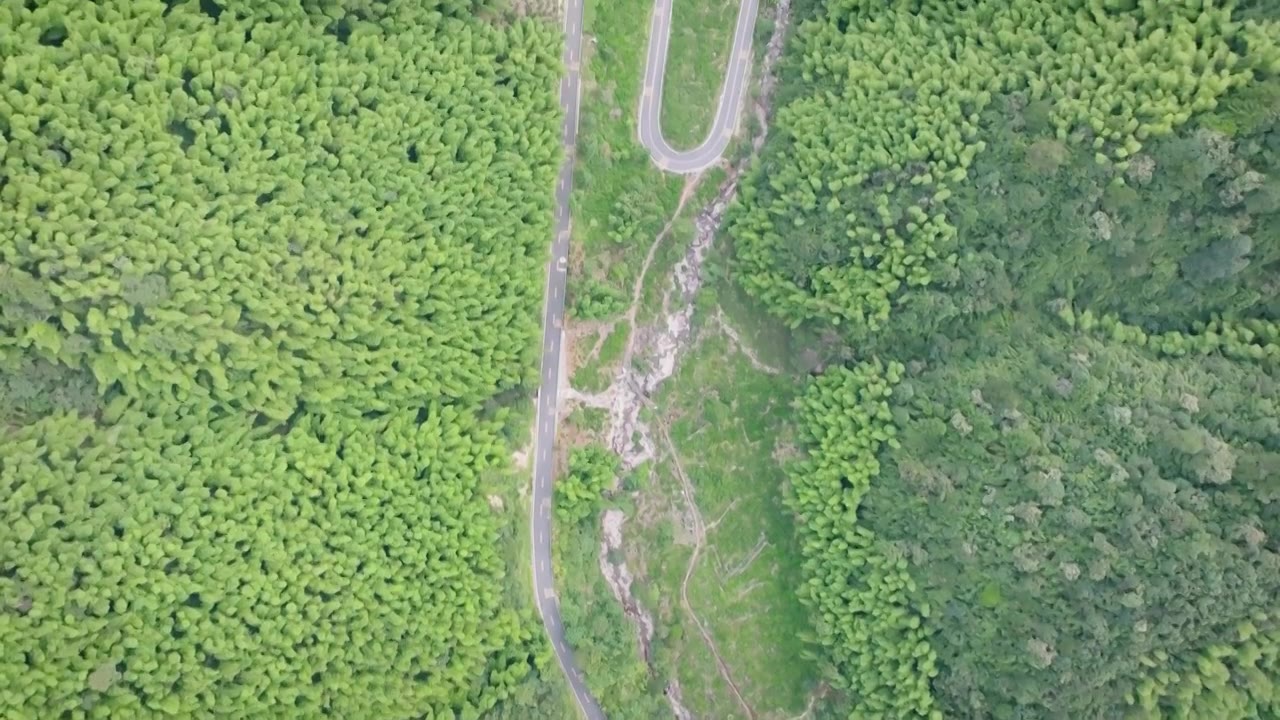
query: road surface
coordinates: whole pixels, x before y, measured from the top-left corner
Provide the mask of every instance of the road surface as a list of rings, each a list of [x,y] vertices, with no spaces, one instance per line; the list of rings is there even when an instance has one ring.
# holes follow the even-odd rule
[[[562,140],[565,152],[556,187],[555,231],[549,265],[544,311],[540,381],[536,414],[531,513],[532,548],[531,567],[536,604],[559,663],[580,709],[587,720],[605,720],[605,715],[587,689],[565,637],[553,576],[551,545],[555,432],[556,428],[566,283],[566,267],[570,230],[570,203],[580,96],[580,74],[583,0],[566,0],[564,16],[565,45],[563,56],[565,71],[560,87],[560,103],[564,113]]]
[[[704,141],[695,148],[685,151],[676,151],[665,140],[661,131],[661,111],[664,79],[671,26],[673,0],[655,0],[650,32],[647,58],[638,116],[638,132],[642,145],[647,148],[654,162],[663,170],[683,174],[695,173],[711,166],[720,158],[735,131],[751,66],[751,50],[758,0],[741,0],[727,71],[713,123]]]

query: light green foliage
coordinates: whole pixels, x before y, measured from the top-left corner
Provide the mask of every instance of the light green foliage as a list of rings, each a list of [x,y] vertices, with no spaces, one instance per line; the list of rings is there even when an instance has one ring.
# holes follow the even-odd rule
[[[1250,318],[1238,323],[1216,319],[1208,323],[1196,323],[1191,333],[1175,331],[1152,334],[1145,333],[1141,327],[1120,321],[1113,315],[1106,315],[1096,320],[1088,309],[1080,315],[1079,329],[1086,331],[1094,330],[1117,341],[1148,347],[1161,355],[1176,357],[1217,354],[1241,360],[1264,361],[1271,364],[1280,363],[1280,324],[1255,318]]]
[[[354,424],[337,417],[306,415],[286,433],[252,429],[239,418],[180,411],[151,416],[118,398],[97,422],[59,412],[8,434],[0,467],[0,510],[7,521],[0,542],[5,572],[0,582],[1,613],[0,709],[6,718],[51,717],[83,707],[90,717],[256,717],[286,714],[320,718],[324,707],[340,715],[390,718],[453,717],[452,709],[482,708],[528,673],[530,628],[499,601],[502,562],[493,544],[497,521],[477,494],[477,475],[503,455],[491,424],[480,424],[456,409],[438,406]],[[109,683],[92,677],[102,668],[115,669],[119,681]],[[483,695],[474,680],[488,672]]]
[[[572,450],[570,454],[568,472],[555,482],[555,507],[557,519],[569,524],[577,524],[595,515],[601,501],[602,493],[614,486],[620,462],[616,456],[600,445],[590,445]]]
[[[861,500],[880,470],[877,455],[882,446],[897,446],[887,398],[903,369],[901,365],[870,362],[851,368],[837,367],[816,379],[797,403],[797,423],[809,457],[791,471],[792,509],[796,511],[807,579],[799,591],[802,600],[811,607],[818,640],[826,652],[831,682],[854,696],[856,718],[904,717],[940,717],[933,704],[928,682],[938,672],[923,620],[929,616],[929,604],[913,606],[908,599],[915,590],[904,559],[888,556],[874,534],[858,522]]]
[[[573,316],[579,320],[595,320],[607,318],[621,312],[627,306],[627,296],[617,287],[589,278],[583,278],[571,284],[569,301]]]
[[[534,376],[535,341],[557,149],[558,36],[553,27],[529,21],[497,25],[470,17],[488,2],[166,2],[143,0],[26,2],[0,1],[0,420],[0,716],[17,720],[53,718],[363,717],[474,720],[506,697],[518,703],[549,658],[541,631],[505,595],[500,518],[486,503],[480,482],[510,456],[501,436],[506,403]]]
[[[554,127],[555,37],[545,25],[521,23],[504,32],[480,23],[408,13],[389,29],[358,21],[346,42],[301,19],[266,24],[223,13],[216,24],[188,1],[162,17],[163,3],[118,2],[101,6],[63,1],[29,12],[6,5],[7,43],[0,111],[7,119],[0,257],[10,266],[6,286],[36,278],[57,309],[50,317],[22,313],[5,345],[36,346],[67,365],[90,367],[102,386],[187,399],[206,398],[283,421],[297,406],[389,410],[442,396],[472,402],[532,378],[542,249],[551,227],[546,198],[559,152]],[[39,44],[41,33],[63,26],[69,37],[57,48]]]
[[[653,197],[647,194],[644,182],[640,180],[633,180],[633,186],[620,194],[607,218],[607,234],[610,240],[621,245],[635,243],[644,244],[646,240],[645,235],[656,218],[662,217],[662,207]]]
[[[954,272],[957,260],[952,194],[968,180],[974,160],[989,144],[981,136],[980,115],[998,93],[1025,90],[1040,124],[1060,140],[1088,146],[1103,166],[1125,169],[1147,139],[1171,132],[1196,112],[1214,109],[1223,93],[1273,69],[1276,59],[1275,22],[1235,22],[1230,3],[1081,0],[983,0],[971,3],[846,0],[827,0],[818,17],[799,28],[790,72],[804,85],[777,115],[774,141],[754,171],[731,223],[744,285],[793,326],[812,318],[847,325],[854,334],[881,328],[903,289],[928,285],[939,272]]]
[[[1241,623],[1233,643],[1212,646],[1195,659],[1194,665],[1181,672],[1170,671],[1164,665],[1170,658],[1161,653],[1145,662],[1155,668],[1155,676],[1144,681],[1137,694],[1138,711],[1128,714],[1132,720],[1190,720],[1201,718],[1263,718],[1280,716],[1280,697],[1275,690],[1275,678],[1280,677],[1280,629],[1275,628],[1273,619],[1261,614],[1256,620]]]

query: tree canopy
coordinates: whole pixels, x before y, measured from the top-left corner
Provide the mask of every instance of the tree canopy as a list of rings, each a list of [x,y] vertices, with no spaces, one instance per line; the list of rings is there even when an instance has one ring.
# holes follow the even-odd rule
[[[507,463],[501,403],[536,379],[538,312],[558,161],[558,31],[541,21],[488,22],[475,17],[487,2],[149,0],[20,2],[0,2],[0,413],[0,714],[6,718],[294,717],[475,718],[506,696],[545,658],[543,635],[505,596],[500,522],[481,491],[481,481]]]
[[[1185,124],[1193,113],[1216,109],[1227,91],[1249,85],[1256,76],[1280,74],[1280,51],[1274,21],[1235,13],[1231,3],[1082,0],[984,0],[977,2],[827,0],[796,32],[789,55],[790,101],[777,112],[771,141],[729,224],[743,285],[793,326],[814,318],[849,327],[851,332],[874,331],[888,320],[892,306],[943,273],[957,272],[960,259],[956,214],[969,208],[953,196],[974,179],[973,164],[993,145],[981,117],[1003,93],[1020,92],[1038,129],[1049,135],[1038,154],[1040,165],[1054,164],[1055,142],[1091,148],[1091,157],[1121,183],[1145,143]]]
[[[1280,284],[1280,167],[1280,11],[1273,3],[984,0],[965,2],[816,2],[791,41],[776,126],[733,212],[729,228],[739,282],[777,315],[817,339],[828,368],[813,379],[794,417],[805,454],[788,471],[809,581],[798,590],[813,612],[814,636],[832,684],[844,691],[849,717],[1136,718],[1259,718],[1277,714],[1275,597],[1280,596],[1280,406]]]

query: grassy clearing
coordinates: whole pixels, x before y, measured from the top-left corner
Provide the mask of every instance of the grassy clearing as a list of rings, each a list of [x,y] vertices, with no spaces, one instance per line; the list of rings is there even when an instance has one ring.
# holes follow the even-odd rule
[[[607,426],[608,418],[607,412],[603,409],[583,407],[579,406],[573,409],[566,422],[576,428],[580,428],[589,434],[600,430]]]
[[[612,326],[603,326],[594,333],[582,336],[578,341],[579,345],[575,350],[582,359],[573,376],[573,386],[580,391],[591,393],[603,391],[611,384],[616,374],[617,364],[624,352],[628,332],[625,323],[616,323]]]
[[[780,462],[791,452],[786,436],[791,401],[800,386],[808,360],[793,349],[799,345],[791,333],[737,287],[731,269],[732,240],[721,236],[707,261],[705,285],[698,298],[694,322],[705,338],[682,359],[680,368],[656,399],[694,491],[707,531],[707,544],[688,588],[690,604],[708,627],[746,700],[761,718],[791,718],[803,712],[820,676],[817,666],[805,657],[802,637],[811,630],[808,618],[795,593],[801,578],[793,521],[782,500],[785,479]],[[696,716],[735,718],[746,716],[716,668],[712,655],[679,606],[679,585],[685,575],[691,547],[662,537],[657,527],[652,535],[636,539],[648,561],[654,593],[672,598],[673,610],[666,619],[676,626],[662,650],[683,685],[686,705]],[[662,494],[674,520],[685,505],[670,461],[659,464],[652,494]],[[745,355],[709,320],[718,311],[762,362],[781,371],[775,376],[755,369]],[[682,531],[672,525],[664,535],[678,539]]]
[[[625,349],[626,337],[625,328],[617,327],[610,333],[601,346],[600,352],[597,359],[600,364],[606,366],[611,366],[620,359]]]
[[[802,636],[810,626],[793,590],[800,581],[798,549],[794,546],[792,521],[782,502],[783,475],[774,454],[796,386],[795,379],[758,372],[721,334],[712,331],[687,357],[658,400],[707,527],[707,543],[689,586],[689,599],[696,613],[707,625],[744,696],[761,717],[790,717],[802,712],[819,672],[803,655]],[[658,624],[671,628],[658,656],[661,664],[679,677],[687,706],[698,717],[734,718],[745,715],[718,672],[711,653],[679,604],[679,591],[692,549],[677,477],[669,459],[662,459],[646,497],[649,504],[667,508],[664,513],[652,511],[634,543],[644,559],[650,592],[660,599]],[[786,347],[770,350],[776,356],[786,356]],[[754,334],[767,336],[763,326]]]
[[[644,530],[635,535],[635,555],[645,567],[644,597],[664,635],[655,646],[655,664],[666,677],[676,677],[680,682],[684,703],[697,717],[737,718],[741,712],[728,686],[718,673],[714,658],[708,646],[703,642],[696,626],[681,606],[679,590],[693,549],[673,463],[665,456],[654,464],[650,485],[644,491],[652,514],[644,520]],[[696,604],[695,609],[705,621],[706,611]]]
[[[584,9],[584,79],[572,213],[574,218],[573,243],[578,278],[591,277],[629,293],[648,246],[676,206],[682,179],[665,175],[652,165],[646,152],[636,140],[636,113],[644,65],[651,0],[588,0]]]
[[[796,362],[791,334],[736,288],[727,263],[732,243],[721,236],[707,261],[706,283],[697,300],[694,321],[705,333],[655,400],[692,484],[707,531],[707,543],[688,587],[691,606],[708,627],[741,692],[760,718],[794,717],[803,711],[820,673],[803,655],[802,637],[809,629],[808,619],[794,592],[801,579],[792,521],[782,502],[784,477],[775,452],[786,423],[802,363]],[[645,592],[666,636],[656,645],[655,658],[660,673],[672,673],[680,680],[686,706],[698,717],[740,718],[746,715],[719,672],[713,656],[680,603],[680,589],[693,548],[679,483],[672,461],[663,454],[638,504],[649,508],[638,521],[632,553],[643,570]],[[708,319],[719,311],[763,362],[782,370],[781,376],[760,372]],[[656,317],[667,276],[661,273],[662,282],[647,283],[641,320]],[[684,250],[692,236],[692,222],[676,223],[670,247]],[[705,205],[719,184],[707,184],[697,206]]]
[[[799,712],[817,670],[802,660],[801,636],[808,628],[807,617],[793,591],[801,580],[791,518],[782,503],[783,473],[773,458],[775,440],[787,415],[794,383],[756,372],[721,339],[706,343],[671,389],[667,408],[683,417],[672,424],[671,434],[697,492],[697,502],[709,527],[707,557],[689,586],[690,601],[704,617],[749,701],[754,707]]]
[[[706,136],[715,113],[730,52],[739,4],[738,0],[681,0],[674,3],[661,118],[663,135],[675,149],[687,149],[697,146]]]

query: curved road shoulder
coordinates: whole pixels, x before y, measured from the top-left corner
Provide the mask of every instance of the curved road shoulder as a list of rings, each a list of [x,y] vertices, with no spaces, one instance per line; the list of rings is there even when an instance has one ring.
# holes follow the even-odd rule
[[[659,167],[666,171],[683,174],[695,173],[713,165],[721,157],[736,129],[751,64],[751,48],[759,0],[741,0],[726,74],[712,126],[703,142],[693,149],[682,151],[674,150],[661,134],[661,114],[663,87],[671,28],[672,0],[655,0],[649,39],[647,60],[639,105],[638,126],[639,139]]]

